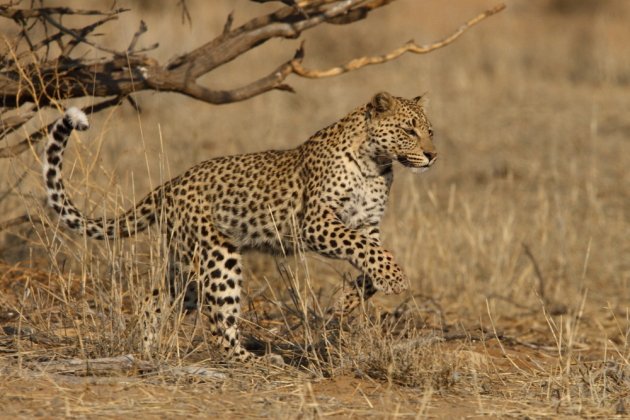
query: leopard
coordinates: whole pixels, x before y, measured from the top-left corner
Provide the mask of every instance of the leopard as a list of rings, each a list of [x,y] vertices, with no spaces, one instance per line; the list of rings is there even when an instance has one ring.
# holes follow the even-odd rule
[[[408,289],[409,280],[391,252],[383,247],[380,240],[381,224],[393,181],[393,167],[396,162],[415,171],[423,172],[432,166],[437,158],[432,125],[425,112],[426,105],[424,95],[409,99],[378,91],[371,99],[339,120],[320,130],[295,148],[212,158],[197,164],[156,188],[126,211],[114,217],[90,218],[77,208],[66,191],[62,175],[63,155],[72,132],[87,130],[90,124],[85,113],[74,107],[68,108],[49,130],[43,161],[43,175],[49,204],[66,227],[95,240],[109,240],[136,235],[157,222],[168,238],[169,289],[172,300],[179,290],[183,295],[182,307],[187,310],[202,308],[212,337],[222,357],[244,363],[257,357],[243,344],[239,327],[243,281],[242,255],[249,251],[290,254],[302,250],[349,262],[360,273],[329,310],[334,317],[347,315],[379,291],[385,294],[399,294]],[[143,338],[145,344],[155,340],[155,327],[148,323]],[[160,296],[161,291],[156,289],[151,294]]]

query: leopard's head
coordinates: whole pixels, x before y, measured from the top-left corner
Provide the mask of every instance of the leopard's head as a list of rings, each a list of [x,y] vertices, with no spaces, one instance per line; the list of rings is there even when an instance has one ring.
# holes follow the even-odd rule
[[[421,96],[411,99],[396,97],[385,92],[380,92],[374,96],[366,108],[368,143],[375,160],[383,162],[397,161],[407,167],[415,169],[427,169],[436,161],[437,153],[433,143],[433,131],[430,123],[424,112],[424,102]]]

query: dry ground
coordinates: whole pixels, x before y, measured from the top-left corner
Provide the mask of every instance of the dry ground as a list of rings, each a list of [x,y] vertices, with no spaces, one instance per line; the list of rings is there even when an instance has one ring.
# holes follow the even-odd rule
[[[7,219],[27,212],[51,222],[15,227],[0,234],[0,416],[171,416],[324,417],[623,417],[630,409],[630,111],[630,9],[624,0],[508,2],[508,10],[477,27],[446,49],[323,81],[291,80],[299,94],[273,92],[243,103],[214,107],[169,94],[138,94],[142,115],[125,106],[93,120],[93,128],[70,147],[66,172],[75,201],[91,215],[126,207],[163,180],[208,157],[294,146],[382,89],[409,97],[428,91],[440,160],[432,170],[420,177],[395,167],[397,179],[384,225],[384,239],[412,280],[411,292],[394,298],[376,297],[363,311],[337,325],[324,325],[321,315],[353,272],[349,266],[310,255],[282,258],[254,255],[248,257],[244,331],[258,352],[269,348],[285,357],[287,368],[262,365],[250,369],[216,362],[214,350],[206,346],[203,325],[193,314],[183,320],[173,315],[165,322],[160,351],[151,362],[138,357],[138,316],[143,296],[160,281],[164,266],[157,230],[125,242],[96,243],[54,227],[55,218],[44,208],[36,152],[0,162],[0,211]],[[354,55],[381,52],[411,38],[423,43],[439,38],[494,1],[440,1],[400,0],[367,21],[347,27],[322,27],[307,35],[307,64],[313,67],[333,65]],[[211,3],[190,1],[193,26],[182,25],[176,7],[151,8],[151,1],[111,26],[114,33],[102,42],[127,44],[141,16],[150,25],[146,43],[160,40],[159,58],[193,47],[220,31],[225,15],[234,9],[242,20],[264,6],[215,0]],[[231,87],[267,71],[297,48],[297,41],[278,42],[233,63],[208,84]]]

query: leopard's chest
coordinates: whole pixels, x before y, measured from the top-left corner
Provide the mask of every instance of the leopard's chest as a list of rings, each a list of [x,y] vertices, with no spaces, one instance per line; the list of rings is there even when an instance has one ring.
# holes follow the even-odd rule
[[[355,228],[360,228],[364,226],[373,226],[379,224],[385,209],[391,184],[391,177],[384,176],[372,177],[365,177],[360,174],[352,174],[343,195],[338,200],[339,205],[337,215],[348,227]]]

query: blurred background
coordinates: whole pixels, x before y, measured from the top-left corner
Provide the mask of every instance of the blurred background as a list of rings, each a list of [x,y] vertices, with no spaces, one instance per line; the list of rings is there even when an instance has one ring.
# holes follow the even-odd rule
[[[241,103],[213,106],[171,93],[139,92],[135,97],[143,112],[139,114],[127,104],[94,117],[92,128],[69,147],[66,174],[73,198],[88,214],[101,215],[104,204],[109,214],[129,206],[151,188],[203,160],[217,156],[294,147],[382,90],[409,98],[426,92],[440,159],[430,171],[419,176],[396,166],[394,187],[383,230],[383,240],[407,272],[412,284],[411,296],[431,296],[442,304],[450,323],[462,319],[473,323],[491,311],[502,325],[524,335],[539,325],[546,331],[545,319],[518,321],[522,307],[540,307],[542,282],[544,297],[576,311],[584,298],[586,311],[593,316],[592,330],[600,344],[612,336],[622,340],[625,329],[606,325],[611,315],[627,313],[630,290],[630,170],[630,3],[622,0],[540,0],[536,1],[506,1],[507,9],[476,26],[450,46],[422,56],[407,55],[396,61],[328,79],[309,80],[291,76],[287,81],[298,93],[271,92]],[[384,53],[411,39],[422,45],[443,38],[471,17],[498,3],[493,0],[401,0],[374,12],[369,19],[347,26],[324,25],[304,34],[307,68],[327,68],[358,56]],[[145,1],[117,1],[117,5],[133,9],[103,29],[102,44],[124,49],[143,18],[150,29],[140,41],[146,45],[159,41],[159,49],[149,54],[163,62],[220,34],[228,12],[235,11],[235,25],[279,6],[240,0],[186,1],[193,21],[185,22],[176,3]],[[276,40],[249,53],[201,80],[212,88],[233,88],[261,77],[294,54],[301,40]],[[6,189],[26,169],[29,175],[18,191],[0,203],[0,213],[7,219],[41,204],[44,196],[35,154],[0,161],[0,191]],[[50,260],[39,244],[42,235],[28,225],[0,233],[0,259],[9,264],[21,263],[45,268]],[[278,279],[274,258],[253,255],[247,258],[246,282],[251,290]],[[311,276],[324,288],[337,287],[350,266],[311,256]],[[377,297],[375,304],[391,307],[402,297]],[[58,258],[74,259],[73,251],[61,250]]]

